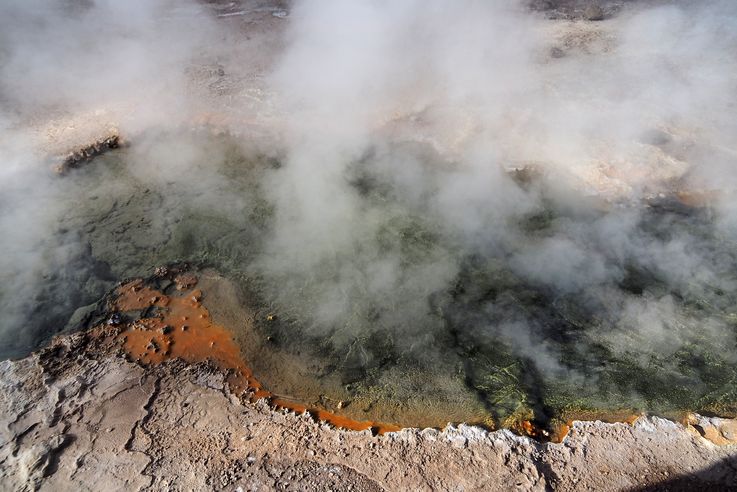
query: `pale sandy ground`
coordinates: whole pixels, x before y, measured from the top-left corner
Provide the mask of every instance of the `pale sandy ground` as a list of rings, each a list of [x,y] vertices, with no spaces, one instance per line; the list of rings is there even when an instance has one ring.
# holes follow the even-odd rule
[[[264,402],[240,403],[227,391],[221,374],[205,366],[187,366],[176,361],[154,368],[143,368],[116,355],[97,350],[99,340],[81,333],[58,339],[51,347],[20,361],[5,361],[0,367],[0,489],[9,490],[314,490],[729,490],[737,487],[737,445],[718,446],[700,436],[696,429],[654,417],[640,419],[633,425],[577,421],[562,444],[541,444],[506,431],[490,432],[469,426],[449,427],[442,431],[410,429],[375,437],[368,432],[337,431],[306,416],[273,411]],[[700,429],[708,435],[734,439],[734,423],[700,419]]]
[[[187,66],[183,108],[174,111],[163,103],[141,98],[140,93],[112,94],[104,104],[85,107],[77,105],[29,115],[17,130],[33,135],[35,149],[59,162],[64,155],[113,134],[121,134],[122,140],[134,140],[149,129],[165,127],[175,120],[179,126],[212,128],[241,137],[251,145],[268,147],[279,138],[290,117],[280,109],[279,96],[269,88],[268,77],[284,50],[290,2],[277,0],[213,0],[206,3],[219,24],[228,50],[213,48],[212,53],[203,52]],[[581,146],[588,154],[573,157],[552,145],[542,146],[529,145],[527,132],[514,133],[497,149],[506,168],[536,167],[566,180],[579,191],[614,202],[627,199],[636,190],[644,188],[655,194],[673,192],[672,186],[690,171],[683,149],[699,149],[719,155],[707,142],[699,142],[696,129],[685,126],[674,128],[658,128],[671,142],[666,146],[637,144],[624,153],[609,141],[592,139]],[[652,5],[669,3],[665,0],[605,0],[599,3],[583,0],[519,0],[532,6],[529,14],[548,19],[537,26],[546,42],[537,56],[538,69],[550,77],[546,97],[555,98],[566,92],[567,77],[562,77],[572,59],[582,61],[616,56],[619,31],[633,14]],[[441,156],[452,160],[462,153],[478,130],[471,116],[451,112],[458,120],[448,128],[424,122],[423,112],[436,110],[443,114],[443,108],[427,107],[421,110],[399,108],[387,114],[379,114],[373,126],[377,135],[395,135],[398,139],[429,144]],[[590,22],[585,19],[586,7],[593,3],[601,4],[607,18],[601,22]],[[525,125],[526,112],[508,114],[510,127]],[[687,0],[672,0],[672,3],[687,3]]]

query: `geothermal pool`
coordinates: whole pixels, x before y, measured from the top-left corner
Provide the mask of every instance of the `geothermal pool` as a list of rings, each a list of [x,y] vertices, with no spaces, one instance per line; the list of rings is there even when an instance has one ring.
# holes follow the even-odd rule
[[[237,138],[203,132],[157,132],[132,139],[129,145],[97,157],[83,167],[51,178],[54,213],[44,240],[33,247],[42,252],[43,263],[29,273],[31,287],[20,292],[13,282],[2,283],[0,299],[20,309],[7,314],[3,357],[20,357],[44,344],[56,332],[84,328],[97,302],[123,280],[150,277],[157,267],[188,261],[198,278],[203,301],[214,320],[232,333],[244,362],[267,390],[280,397],[351,418],[409,426],[442,426],[449,422],[471,422],[499,428],[530,420],[544,427],[570,417],[622,417],[643,411],[672,417],[686,411],[730,415],[737,413],[737,261],[735,243],[719,228],[709,204],[665,194],[634,202],[604,202],[565,188],[536,173],[502,172],[496,176],[519,205],[494,211],[457,207],[443,200],[439,184],[453,181],[459,167],[419,144],[391,144],[354,158],[331,183],[342,193],[316,232],[291,219],[292,211],[310,206],[309,202],[291,203],[289,165],[278,155],[264,155]],[[388,166],[406,170],[411,179],[387,171]],[[469,214],[478,214],[472,223],[463,222]]]

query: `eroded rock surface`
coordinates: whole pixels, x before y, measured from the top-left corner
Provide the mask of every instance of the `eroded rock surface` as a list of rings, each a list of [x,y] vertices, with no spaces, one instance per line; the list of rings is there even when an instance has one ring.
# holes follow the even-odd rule
[[[410,429],[375,437],[369,433],[335,430],[304,415],[275,411],[263,402],[242,403],[232,396],[222,374],[206,364],[189,365],[177,360],[145,368],[116,355],[97,350],[94,336],[78,334],[56,340],[51,347],[20,361],[4,361],[0,366],[0,488],[7,490],[99,490],[103,483],[106,490],[170,489],[175,490],[257,490],[278,489],[303,490],[338,488],[348,490],[412,489],[559,490],[621,490],[662,485],[675,489],[695,486],[726,489],[737,485],[737,446],[719,446],[701,437],[719,428],[722,439],[728,423],[699,418],[700,431],[654,417],[639,419],[634,425],[576,421],[562,444],[541,444],[505,431],[491,433],[469,426],[449,427],[442,431]]]

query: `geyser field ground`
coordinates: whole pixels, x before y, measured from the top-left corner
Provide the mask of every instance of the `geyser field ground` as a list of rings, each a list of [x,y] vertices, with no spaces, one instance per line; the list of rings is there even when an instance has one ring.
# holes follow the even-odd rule
[[[648,132],[634,160],[643,167],[608,165],[577,169],[577,188],[566,192],[571,203],[543,195],[550,182],[527,159],[498,178],[524,190],[540,188],[544,202],[507,229],[532,243],[566,223],[586,232],[599,218],[618,217],[623,195],[645,184],[654,188],[635,208],[639,223],[631,231],[654,244],[672,235],[697,251],[689,260],[706,251],[725,268],[715,286],[696,278],[679,283],[635,263],[608,293],[619,299],[658,298],[653,310],[629,306],[630,322],[651,321],[661,332],[630,326],[610,337],[608,318],[577,291],[546,289],[546,282],[524,277],[498,257],[463,252],[407,199],[416,189],[384,178],[386,155],[424,159],[417,174],[440,183],[453,175],[451,155],[469,134],[425,142],[425,114],[396,115],[381,123],[379,134],[399,135],[345,171],[347,194],[361,205],[361,221],[378,225],[357,240],[366,250],[336,252],[336,263],[370,271],[379,263],[362,264],[371,245],[402,260],[393,266],[405,277],[445,281],[429,296],[421,279],[389,293],[351,291],[353,311],[335,317],[351,330],[320,330],[320,316],[330,316],[326,285],[346,272],[331,265],[304,271],[280,270],[269,264],[276,207],[271,196],[288,165],[266,145],[286,124],[263,77],[283,47],[290,4],[247,2],[204,2],[217,23],[228,26],[223,43],[241,50],[232,59],[210,60],[205,49],[185,72],[192,105],[174,126],[125,95],[91,108],[25,115],[18,131],[34,134],[48,166],[26,194],[56,212],[38,243],[51,274],[28,269],[27,285],[40,285],[30,296],[20,285],[3,284],[0,300],[17,299],[2,353],[19,359],[0,363],[0,488],[9,490],[254,489],[516,489],[529,490],[737,488],[737,421],[687,412],[734,417],[737,367],[732,356],[735,292],[728,290],[737,260],[728,240],[717,234],[704,189],[683,188],[686,162],[703,154],[732,160],[730,152],[676,127]],[[554,75],[597,58],[617,57],[618,17],[659,2],[602,2],[603,9],[587,9],[584,1],[532,1],[550,43],[534,59]],[[534,321],[544,342],[514,336],[517,330],[485,333],[474,328],[497,321],[494,309]],[[87,147],[104,155],[73,160],[62,177],[47,171],[69,151]],[[90,145],[120,132],[122,149]],[[462,266],[452,275],[437,267],[457,260]],[[572,419],[561,443],[547,442]],[[630,420],[619,424],[589,421],[588,417]],[[326,422],[370,430],[360,432],[336,428]],[[568,205],[591,202],[585,214]],[[477,423],[499,431],[445,422]],[[348,281],[340,287],[364,288]]]
[[[204,364],[190,365],[175,361],[148,368],[96,349],[98,340],[83,333],[62,338],[38,354],[17,362],[3,361],[0,388],[0,476],[4,489],[77,490],[137,490],[145,488],[184,490],[326,490],[397,490],[420,489],[449,490],[658,490],[726,490],[736,482],[735,448],[713,445],[694,430],[663,419],[642,417],[632,425],[577,421],[562,444],[544,444],[503,431],[491,433],[469,426],[448,427],[442,431],[409,429],[375,438],[370,432],[341,431],[315,422],[309,417],[275,411],[264,403],[242,404],[233,397],[221,373]],[[702,431],[720,434],[709,420],[699,421]]]

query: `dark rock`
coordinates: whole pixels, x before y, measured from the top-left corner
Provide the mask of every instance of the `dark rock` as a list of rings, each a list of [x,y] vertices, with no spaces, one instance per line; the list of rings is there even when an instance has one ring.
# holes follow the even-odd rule
[[[551,57],[556,59],[563,58],[565,55],[565,51],[559,47],[552,47],[550,51],[550,55]]]
[[[640,141],[643,143],[656,146],[662,146],[666,145],[672,141],[671,135],[662,130],[656,129],[652,129],[647,131],[641,136]]]
[[[59,174],[64,174],[70,170],[77,168],[88,162],[95,157],[104,153],[110,150],[119,148],[121,144],[120,136],[116,135],[112,135],[93,143],[83,148],[69,154],[54,170]]]
[[[71,316],[64,329],[64,331],[71,330],[75,329],[84,325],[87,319],[91,318],[97,306],[97,303],[94,303],[81,307],[74,311],[73,315]]]
[[[593,4],[586,7],[583,13],[584,20],[593,21],[600,21],[604,20],[605,16],[604,12],[601,6],[597,4]]]
[[[532,0],[530,3],[530,7],[531,9],[540,11],[551,10],[555,8],[555,3],[551,0]]]

